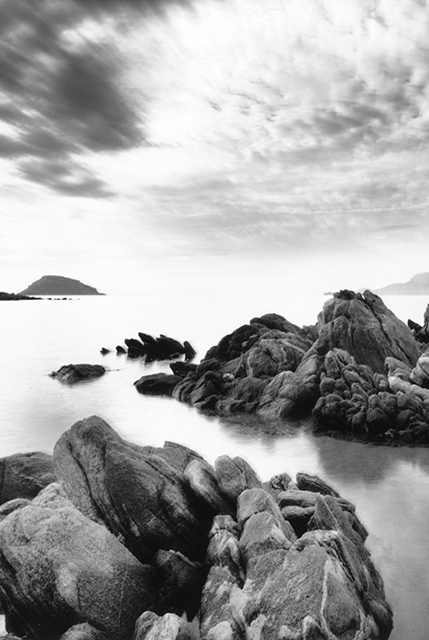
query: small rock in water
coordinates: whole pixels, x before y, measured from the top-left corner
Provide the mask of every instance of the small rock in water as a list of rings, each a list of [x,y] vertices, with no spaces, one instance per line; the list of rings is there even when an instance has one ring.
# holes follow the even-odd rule
[[[102,365],[80,364],[71,364],[62,366],[58,371],[53,372],[49,375],[65,383],[72,384],[83,381],[85,381],[100,377],[107,371]]]

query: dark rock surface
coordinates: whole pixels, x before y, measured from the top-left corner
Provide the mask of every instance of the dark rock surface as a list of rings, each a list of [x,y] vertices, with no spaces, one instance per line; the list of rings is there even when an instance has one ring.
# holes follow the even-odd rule
[[[181,381],[182,377],[172,374],[158,373],[144,376],[137,380],[134,384],[138,392],[145,395],[172,396],[173,391],[177,384]]]
[[[183,357],[186,363],[190,361],[195,357],[196,352],[192,346],[187,340],[182,343],[177,340],[162,334],[156,338],[148,333],[138,332],[139,338],[126,338],[124,341],[127,349],[117,345],[116,350],[118,354],[127,353],[128,357],[133,358],[142,358],[148,363],[156,361],[171,360],[176,360]]]
[[[66,277],[53,275],[47,275],[34,282],[19,294],[24,295],[37,295],[41,296],[50,295],[60,295],[64,296],[71,295],[105,295],[97,291],[97,289],[88,285],[84,284],[78,280]]]
[[[16,498],[32,499],[38,494],[40,490],[49,484],[56,481],[52,456],[41,452],[17,453],[0,459],[0,505]]]
[[[247,638],[309,640],[387,639],[392,627],[392,614],[384,596],[383,585],[365,546],[366,533],[352,506],[322,480],[304,473],[298,474],[296,484],[285,472],[263,484],[249,464],[240,458],[220,457],[213,467],[186,446],[166,442],[163,447],[139,446],[122,440],[101,418],[93,417],[74,424],[58,441],[53,455],[60,484],[48,485],[32,502],[16,500],[3,506],[4,517],[0,519],[0,593],[9,632],[35,640],[243,640]],[[306,510],[306,518],[297,519],[294,510]]]
[[[103,376],[107,369],[101,365],[96,365],[81,363],[83,364],[74,364],[64,365],[57,371],[51,372],[50,376],[57,379],[63,383],[72,384],[84,381],[88,381]]]

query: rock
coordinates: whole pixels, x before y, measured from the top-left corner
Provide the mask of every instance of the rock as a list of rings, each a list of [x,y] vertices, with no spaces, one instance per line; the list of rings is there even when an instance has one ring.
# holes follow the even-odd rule
[[[58,638],[74,625],[85,622],[113,639],[126,640],[132,635],[135,621],[142,611],[153,607],[156,602],[157,587],[153,568],[142,564],[104,527],[87,518],[66,499],[57,485],[49,485],[28,506],[14,511],[0,523],[0,591],[9,630],[20,636],[25,635],[35,639]]]
[[[128,356],[133,358],[144,357],[146,362],[152,362],[158,360],[166,360],[178,358],[184,354],[187,361],[192,359],[196,354],[189,342],[183,344],[176,340],[162,334],[157,338],[142,332],[138,333],[140,340],[131,337],[124,340],[128,348]]]
[[[121,355],[126,354],[126,350],[123,346],[119,345],[117,345],[116,348],[117,355]]]
[[[335,348],[343,349],[353,356],[358,364],[368,365],[374,372],[383,372],[385,358],[391,356],[399,359],[411,366],[415,365],[419,354],[417,345],[409,328],[392,313],[377,295],[366,290],[364,294],[350,292],[334,294],[334,298],[325,303],[323,310],[319,316],[319,336],[316,349],[324,353]]]
[[[181,377],[173,374],[157,373],[143,376],[133,384],[138,392],[144,395],[167,396],[172,396],[174,389],[178,383],[182,381]]]
[[[410,381],[415,384],[426,389],[429,389],[429,351],[427,351],[421,355],[418,360],[415,368],[411,371],[410,376]]]
[[[100,350],[101,355],[106,355],[110,353],[110,350],[108,348],[102,347]]]
[[[147,611],[141,615],[137,622],[133,640],[195,640],[195,623],[194,625],[184,620],[173,613],[169,613],[165,614],[161,617],[150,611]]]
[[[127,347],[127,353],[128,357],[133,358],[143,357],[147,355],[147,350],[146,346],[136,339],[132,338],[126,338],[124,341]]]
[[[178,615],[182,615],[185,611],[189,620],[194,618],[197,613],[199,608],[201,592],[206,575],[206,570],[203,564],[192,561],[181,553],[176,551],[160,549],[155,555],[154,560],[160,586],[160,597],[163,604],[163,608]]]
[[[202,459],[188,448],[168,443],[162,448],[142,447],[125,442],[100,418],[94,416],[77,423],[62,435],[54,448],[54,462],[58,478],[72,502],[86,515],[104,523],[127,547],[141,562],[151,562],[159,549],[179,551],[193,561],[200,561],[204,558],[207,544],[207,536],[213,516],[213,503],[207,502],[202,508],[202,495],[194,492],[184,472],[190,461]]]
[[[249,464],[243,459],[235,456],[232,460],[228,455],[224,455],[217,458],[215,462],[215,469],[217,481],[221,492],[231,501],[235,503],[240,494],[247,489],[262,487],[262,482]]]
[[[184,351],[185,359],[187,362],[193,360],[197,353],[193,347],[188,341],[184,341],[183,345],[184,347]]]
[[[51,483],[56,481],[52,456],[41,452],[32,452],[28,453],[16,454],[0,459],[0,505],[15,498],[24,498],[31,499],[37,495],[41,489]]]
[[[100,377],[107,371],[102,365],[80,364],[70,364],[62,366],[58,371],[51,372],[50,376],[55,378],[62,382],[69,384],[73,384],[78,382],[87,381]]]
[[[5,292],[0,292],[0,301],[10,301],[31,300],[39,300],[42,298],[32,296],[28,296],[20,294],[11,293]]]
[[[56,443],[53,460],[60,485],[50,484],[31,501],[17,498],[0,507],[0,592],[10,632],[36,640],[79,640],[87,637],[96,640],[198,640],[259,638],[264,640],[320,638],[386,640],[392,627],[392,613],[384,597],[383,584],[364,545],[367,535],[353,507],[320,478],[300,473],[294,483],[287,473],[275,476],[263,485],[251,466],[241,458],[218,457],[214,468],[188,447],[166,442],[163,447],[139,446],[123,441],[101,418],[93,417],[74,424]]]
[[[61,636],[60,640],[109,640],[106,634],[87,623],[82,623],[73,626]]]
[[[353,525],[334,497],[314,493],[313,524],[320,524],[323,529],[305,530],[300,538],[285,536],[279,509],[273,509],[272,497],[263,497],[263,488],[243,493],[239,499],[239,512],[245,515],[243,530],[231,519],[224,523],[218,519],[214,521],[207,558],[210,569],[203,591],[201,609],[201,636],[203,640],[250,638],[302,640],[318,639],[347,640],[358,637],[366,640],[387,639],[392,627],[392,613],[384,598],[383,587],[363,545],[363,537],[353,529]]]
[[[330,495],[339,498],[339,494],[329,485],[323,480],[317,476],[308,474],[307,473],[299,472],[296,476],[296,485],[300,491],[310,491],[324,495]]]

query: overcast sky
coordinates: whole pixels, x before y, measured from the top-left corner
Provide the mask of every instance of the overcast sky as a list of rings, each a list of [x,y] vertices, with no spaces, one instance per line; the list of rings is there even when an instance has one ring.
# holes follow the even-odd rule
[[[164,282],[202,280],[213,286],[258,277],[276,279],[286,287],[311,284],[318,288],[381,286],[429,269],[428,250],[429,228],[429,8],[424,0],[36,0],[1,0],[0,15],[0,290],[18,291],[44,274],[67,275],[112,293],[146,288],[149,281]]]

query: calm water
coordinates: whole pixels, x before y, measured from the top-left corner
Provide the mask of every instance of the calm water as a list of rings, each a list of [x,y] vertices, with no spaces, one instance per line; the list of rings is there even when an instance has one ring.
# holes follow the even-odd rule
[[[138,361],[116,356],[115,346],[142,331],[156,335],[163,333],[192,343],[200,356],[223,336],[256,315],[275,310],[299,325],[314,323],[326,297],[284,299],[281,303],[267,291],[265,300],[221,294],[190,299],[152,293],[144,297],[93,297],[63,301],[0,302],[1,369],[0,374],[0,457],[20,451],[42,450],[50,453],[60,434],[77,420],[92,414],[99,414],[124,437],[140,444],[162,445],[165,440],[175,440],[196,449],[211,462],[222,453],[244,456],[265,480],[275,473],[305,471],[321,475],[357,506],[358,513],[370,532],[368,545],[385,582],[388,599],[394,610],[395,622],[391,640],[425,640],[429,624],[429,449],[374,447],[322,437],[314,438],[307,424],[260,424],[253,420],[245,424],[208,418],[173,400],[144,397],[135,392],[133,382],[145,373],[170,370],[166,364],[144,365]],[[90,383],[68,387],[49,377],[49,373],[64,364],[80,362],[101,363],[110,369],[104,377]],[[385,297],[386,304],[405,321],[409,317],[420,323],[428,301],[422,297]],[[103,345],[114,351],[103,358],[98,352]]]

